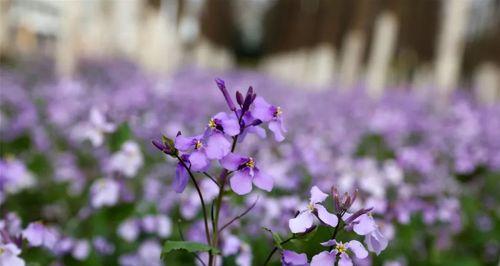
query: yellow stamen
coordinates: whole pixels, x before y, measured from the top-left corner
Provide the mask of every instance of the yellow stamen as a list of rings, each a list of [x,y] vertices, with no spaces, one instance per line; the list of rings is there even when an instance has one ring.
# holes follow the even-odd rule
[[[281,107],[277,106],[279,107],[276,107],[276,112],[275,110],[274,116],[277,117],[281,116],[283,112],[282,111]]]
[[[314,204],[310,203],[309,203],[307,207],[311,212],[315,210]]]
[[[4,252],[5,251],[3,247],[2,249],[0,246],[0,254],[1,256]]]
[[[201,149],[199,148],[203,147],[203,143],[199,140],[197,140],[195,144],[195,149]]]
[[[208,125],[209,127],[213,129],[214,128],[216,128],[216,124],[213,118],[209,120]]]
[[[248,162],[245,163],[245,167],[246,166],[250,168],[254,168],[255,167],[255,163],[253,159],[253,158],[250,157]]]
[[[339,244],[336,244],[335,249],[336,249],[338,253],[345,253],[347,250],[347,246],[346,248],[345,244],[341,243],[337,243]]]

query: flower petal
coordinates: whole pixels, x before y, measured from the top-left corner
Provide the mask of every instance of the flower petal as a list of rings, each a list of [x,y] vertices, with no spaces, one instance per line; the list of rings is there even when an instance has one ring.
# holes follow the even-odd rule
[[[269,192],[272,190],[274,181],[273,182],[273,178],[263,172],[256,169],[254,175],[253,183],[259,188]]]
[[[337,216],[333,214],[328,212],[325,207],[319,204],[316,204],[315,207],[317,209],[318,213],[318,218],[324,223],[329,225],[333,227],[337,226],[338,222],[338,218]]]
[[[174,143],[175,148],[176,148],[181,151],[187,151],[192,148],[194,147],[194,145],[195,137],[185,137],[182,135],[180,135],[176,137]]]
[[[282,257],[282,263],[285,265],[296,265],[298,266],[307,265],[307,255],[303,253],[300,253],[300,254],[293,251],[287,250],[283,250]]]
[[[378,255],[387,247],[388,243],[388,240],[378,229],[365,236],[365,242],[367,245],[368,250],[374,252]]]
[[[229,153],[231,149],[231,143],[225,138],[223,134],[218,133],[214,133],[208,138],[206,150],[206,154],[209,159],[221,159]]]
[[[223,167],[228,170],[232,171],[236,171],[240,165],[244,163],[247,159],[247,158],[237,154],[233,153],[230,153],[224,157],[219,161],[222,166]]]
[[[310,202],[314,204],[322,202],[328,197],[328,194],[325,193],[320,190],[317,186],[313,186],[311,189],[310,193],[311,195]]]
[[[248,194],[252,189],[252,181],[250,176],[244,172],[240,171],[237,171],[230,179],[230,184],[231,188],[236,194],[243,195]]]
[[[272,106],[268,103],[261,97],[257,97],[254,102],[254,108],[251,112],[252,116],[265,122],[269,121],[273,119],[273,113],[271,108]]]
[[[355,232],[359,235],[366,235],[374,231],[377,227],[373,217],[370,216],[366,214],[364,214],[354,220],[355,223],[353,227],[354,232]]]
[[[314,218],[313,214],[309,211],[305,211],[301,213],[296,217],[289,220],[289,227],[292,233],[302,233],[307,231],[307,229],[311,228],[313,224]]]
[[[187,170],[180,164],[182,163],[178,163],[176,168],[176,172],[174,181],[173,181],[172,185],[174,189],[177,193],[182,193],[184,190],[188,182],[189,178]]]
[[[191,169],[195,171],[200,171],[206,168],[206,167],[209,163],[209,162],[206,156],[203,152],[199,151],[194,151],[189,157],[189,161],[191,164]]]
[[[362,259],[366,258],[368,256],[368,252],[365,248],[359,241],[355,240],[352,240],[347,243],[347,248],[351,250],[355,255],[357,258]]]
[[[283,134],[282,126],[281,125],[281,121],[272,121],[270,122],[269,123],[269,129],[274,133],[275,139],[276,141],[280,142],[284,140],[285,138]]]
[[[314,256],[313,257],[311,261],[311,266],[325,266],[334,265],[335,261],[335,255],[327,251],[323,251]]]
[[[352,261],[349,256],[345,253],[341,253],[343,254],[340,254],[340,257],[338,265],[341,266],[351,266],[353,265]]]

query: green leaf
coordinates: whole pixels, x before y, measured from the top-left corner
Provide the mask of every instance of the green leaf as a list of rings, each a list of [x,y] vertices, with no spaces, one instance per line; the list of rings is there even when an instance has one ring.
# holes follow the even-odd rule
[[[169,253],[176,250],[185,250],[192,253],[197,252],[211,252],[215,254],[219,254],[221,252],[216,248],[206,244],[196,242],[184,241],[173,241],[167,240],[164,244],[161,256],[163,258]]]
[[[275,245],[277,247],[281,249],[283,249],[281,245],[281,244],[283,241],[279,234],[278,234],[274,232],[268,228],[264,227],[263,229],[271,233],[272,234]]]

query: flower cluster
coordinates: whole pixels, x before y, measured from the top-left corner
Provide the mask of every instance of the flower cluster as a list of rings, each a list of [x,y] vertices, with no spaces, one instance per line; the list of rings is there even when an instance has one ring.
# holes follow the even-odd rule
[[[329,250],[320,252],[312,257],[310,266],[333,265],[337,265],[346,266],[353,265],[351,257],[353,255],[358,259],[364,259],[368,256],[368,252],[361,242],[353,239],[347,242],[342,242],[337,239],[340,230],[350,231],[354,231],[357,235],[365,237],[365,243],[369,250],[377,254],[377,255],[387,247],[388,241],[380,231],[371,213],[372,208],[364,208],[354,211],[352,207],[357,197],[357,193],[340,195],[334,187],[332,191],[334,210],[331,214],[321,203],[325,201],[329,195],[321,191],[318,187],[314,186],[311,190],[311,196],[307,209],[299,211],[295,218],[289,219],[289,226],[292,233],[297,234],[297,233],[306,234],[311,232],[315,216],[321,225],[333,228],[333,233],[332,238],[320,244],[329,248]],[[282,255],[282,261],[283,265],[307,265],[307,258],[306,254],[300,254],[290,250],[283,250]]]
[[[213,161],[217,161],[225,170],[225,178],[229,177],[230,186],[233,191],[240,195],[248,194],[252,189],[252,184],[266,191],[271,191],[273,187],[273,179],[258,168],[254,158],[235,153],[236,142],[242,142],[248,133],[253,133],[263,137],[265,134],[261,126],[267,123],[270,130],[274,133],[276,141],[283,141],[285,129],[282,118],[282,109],[278,106],[274,106],[266,102],[262,97],[258,97],[251,86],[244,97],[240,91],[236,92],[237,109],[225,86],[225,82],[220,79],[216,79],[216,84],[222,93],[231,112],[229,113],[221,112],[210,118],[202,134],[190,137],[186,137],[179,132],[173,141],[165,136],[162,141],[154,140],[153,145],[163,152],[179,160],[177,165],[175,179],[173,183],[174,190],[179,193],[184,190],[189,180],[189,171],[198,172],[205,172],[209,170]]]

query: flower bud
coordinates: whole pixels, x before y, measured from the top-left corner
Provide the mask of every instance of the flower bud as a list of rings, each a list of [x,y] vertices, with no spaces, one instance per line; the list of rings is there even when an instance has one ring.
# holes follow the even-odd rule
[[[215,81],[218,87],[221,91],[230,109],[230,110],[235,111],[236,109],[236,108],[226,88],[225,83],[222,79],[216,78]]]

